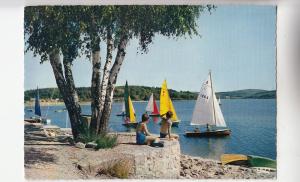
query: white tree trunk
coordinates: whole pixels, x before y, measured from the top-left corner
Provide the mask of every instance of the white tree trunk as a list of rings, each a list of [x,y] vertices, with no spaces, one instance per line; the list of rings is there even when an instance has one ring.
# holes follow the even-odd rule
[[[128,42],[127,37],[122,37],[118,46],[118,49],[114,64],[113,65],[110,71],[110,73],[107,86],[105,100],[100,123],[99,133],[106,133],[108,129],[108,123],[111,112],[112,103],[113,99],[113,95],[118,74],[120,70],[122,64],[124,60],[125,54],[126,54],[125,50],[127,43]]]
[[[100,39],[95,40],[97,41],[94,46],[94,50],[92,52],[92,68],[93,68],[92,72],[91,91],[91,106],[92,114],[90,128],[96,132],[99,128],[99,123],[98,125],[97,118],[99,117],[100,111],[100,100],[101,76],[101,65],[100,46]]]
[[[76,141],[79,135],[79,128],[81,124],[80,116],[81,112],[81,110],[76,98],[74,95],[72,91],[72,84],[74,87],[74,82],[72,83],[73,78],[70,76],[72,76],[71,72],[70,65],[69,66],[66,62],[65,70],[67,79],[64,76],[61,62],[59,52],[58,50],[53,50],[49,55],[50,63],[52,67],[58,88],[62,96],[67,109],[69,114],[71,124],[72,132],[75,141]],[[65,81],[68,80],[69,84]]]

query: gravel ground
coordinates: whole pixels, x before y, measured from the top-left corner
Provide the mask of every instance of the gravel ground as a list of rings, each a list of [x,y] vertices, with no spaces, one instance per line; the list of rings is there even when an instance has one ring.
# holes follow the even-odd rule
[[[193,178],[196,179],[276,179],[276,172],[274,171],[259,170],[257,169],[243,167],[232,165],[226,165],[222,166],[220,161],[210,160],[212,159],[206,159],[198,157],[193,157],[185,155],[181,155],[181,167],[180,178],[184,179],[188,178],[189,179]]]

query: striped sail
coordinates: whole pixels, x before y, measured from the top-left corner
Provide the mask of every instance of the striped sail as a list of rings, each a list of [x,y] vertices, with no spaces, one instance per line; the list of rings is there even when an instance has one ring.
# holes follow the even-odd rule
[[[147,104],[146,108],[146,112],[150,112],[152,114],[159,114],[159,112],[155,101],[153,93],[152,93]]]
[[[146,111],[149,112],[153,113],[152,112],[154,111],[153,107],[154,109],[153,104],[153,93],[152,93],[146,107]]]

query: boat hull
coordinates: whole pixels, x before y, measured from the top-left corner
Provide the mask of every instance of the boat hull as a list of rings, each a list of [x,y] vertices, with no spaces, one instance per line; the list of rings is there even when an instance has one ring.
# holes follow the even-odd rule
[[[34,119],[30,119],[32,118],[28,119],[24,119],[24,121],[31,123],[41,123],[41,120],[36,118]]]
[[[180,122],[172,122],[172,127],[178,127],[179,123]]]
[[[159,117],[161,115],[159,114],[149,114],[150,117]]]
[[[139,124],[137,123],[124,123],[121,125],[128,127],[132,127],[137,128],[135,127]]]
[[[231,130],[229,129],[223,129],[221,130],[208,131],[202,132],[185,132],[185,135],[188,137],[222,137],[227,136],[231,134]]]
[[[254,156],[250,155],[248,156],[248,160],[250,167],[264,167],[269,168],[276,169],[277,163],[276,165],[276,161],[269,158],[262,157],[258,156]]]
[[[118,113],[120,114],[116,114],[116,116],[126,116],[126,114],[124,113]]]
[[[223,165],[227,164],[234,165],[238,165],[250,167],[263,168],[267,168],[276,169],[276,167],[277,165],[275,160],[268,158],[257,156],[248,155],[236,154],[223,154],[221,157],[221,161]]]

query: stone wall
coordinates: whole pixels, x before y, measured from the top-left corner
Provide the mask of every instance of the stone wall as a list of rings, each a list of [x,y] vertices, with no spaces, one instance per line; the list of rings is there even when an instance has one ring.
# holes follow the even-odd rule
[[[152,147],[144,145],[127,145],[122,144],[115,148],[115,150],[122,149],[118,151],[120,151],[125,157],[129,157],[135,161],[133,161],[134,165],[134,178],[138,178],[149,179],[158,178],[162,179],[163,178],[168,179],[175,178],[179,178],[180,174],[180,146],[177,140],[168,141],[170,140],[160,140],[164,142],[164,147],[160,148]],[[132,135],[132,138],[135,138],[135,135]]]
[[[177,141],[169,141],[165,142],[165,147],[161,148],[155,148],[151,147],[148,151],[138,152],[134,155],[135,157],[135,176],[138,178],[168,178],[166,179],[175,178],[179,178],[180,174],[180,151],[179,142]]]

